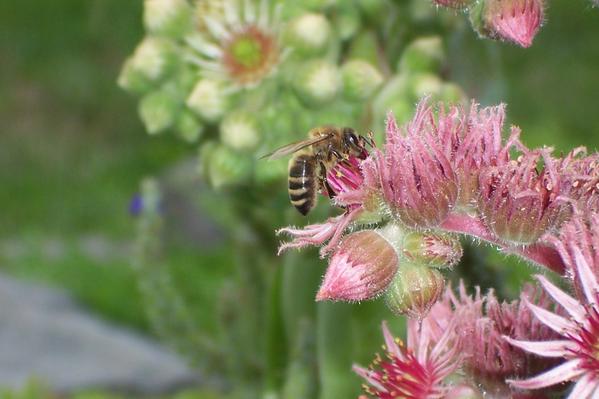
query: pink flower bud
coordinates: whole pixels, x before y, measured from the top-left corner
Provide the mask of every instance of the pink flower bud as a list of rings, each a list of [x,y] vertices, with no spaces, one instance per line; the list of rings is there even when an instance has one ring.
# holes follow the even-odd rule
[[[446,234],[424,233],[414,232],[406,235],[403,242],[402,255],[407,259],[411,261],[432,267],[445,268],[450,268],[456,265],[460,260],[463,254],[463,250],[459,238]]]
[[[399,315],[405,314],[411,317],[415,317],[421,319],[428,313],[430,309],[441,296],[443,292],[445,283],[442,275],[437,270],[424,266],[410,263],[402,264],[385,293],[385,301],[390,310]]]
[[[543,21],[544,13],[544,0],[486,0],[484,7],[484,13],[483,17],[486,30],[490,31],[491,35],[501,39],[510,41],[526,48],[531,46],[534,37],[538,31]]]
[[[559,198],[561,185],[561,179],[556,170],[553,159],[549,156],[547,149],[540,152],[531,152],[522,156],[517,160],[501,167],[489,167],[480,174],[480,208],[487,226],[496,236],[510,243],[527,245],[535,242],[545,233],[559,224],[563,219],[564,212],[568,210],[566,203]],[[543,168],[539,171],[536,165],[542,158],[545,164]]]
[[[374,230],[364,230],[348,235],[340,244],[331,259],[322,284],[316,296],[316,300],[357,301],[368,300],[381,294],[387,287],[397,271],[398,263],[398,258],[394,248],[380,233]]]

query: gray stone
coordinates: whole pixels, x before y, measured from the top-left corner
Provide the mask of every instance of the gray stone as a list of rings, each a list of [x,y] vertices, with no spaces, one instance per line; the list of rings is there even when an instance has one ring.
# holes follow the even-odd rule
[[[164,392],[199,383],[197,374],[185,365],[183,361],[157,343],[134,332],[108,324],[91,316],[81,309],[66,295],[58,290],[35,284],[22,282],[0,274],[0,386],[17,389],[22,387],[29,378],[34,377],[47,383],[49,387],[58,392],[68,392],[85,388],[105,388],[147,394]]]

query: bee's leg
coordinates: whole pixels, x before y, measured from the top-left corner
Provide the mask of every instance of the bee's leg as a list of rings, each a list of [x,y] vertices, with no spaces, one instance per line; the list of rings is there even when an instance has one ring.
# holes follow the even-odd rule
[[[323,162],[321,160],[320,165],[320,169],[318,178],[319,180],[321,190],[323,194],[332,199],[335,195],[334,191],[333,191],[328,182],[326,176],[327,173],[326,168]]]
[[[362,140],[371,147],[374,148],[375,146],[375,144],[372,131],[369,131],[367,135],[368,136],[359,135],[360,139]]]
[[[347,158],[347,155],[339,153],[338,151],[332,148],[331,147],[330,152],[331,154],[335,156],[338,160],[343,160]]]

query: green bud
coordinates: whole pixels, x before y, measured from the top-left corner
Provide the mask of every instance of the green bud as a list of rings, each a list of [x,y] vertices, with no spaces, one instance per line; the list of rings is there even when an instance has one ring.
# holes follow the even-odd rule
[[[224,84],[225,83],[209,79],[201,79],[196,84],[186,101],[187,106],[205,121],[210,122],[215,122],[219,120],[227,110],[228,104],[228,99],[224,89]]]
[[[340,76],[337,66],[325,60],[313,60],[305,63],[300,67],[300,71],[294,82],[296,90],[300,97],[309,105],[320,105],[334,99],[340,89],[341,83]]]
[[[447,103],[465,103],[467,100],[467,95],[459,85],[454,83],[443,83],[439,96],[440,100]]]
[[[301,4],[301,7],[305,9],[317,11],[321,11],[334,6],[340,1],[346,1],[344,0],[305,0],[296,3]]]
[[[359,31],[361,24],[360,16],[358,11],[352,3],[344,1],[340,6],[335,19],[335,30],[341,40],[347,40],[354,36]]]
[[[478,33],[479,37],[490,37],[491,33],[487,26],[485,19],[484,13],[485,9],[485,1],[476,1],[469,9],[469,17],[473,30]]]
[[[258,160],[255,165],[255,177],[257,182],[263,184],[268,184],[283,180],[287,178],[288,174],[288,164],[286,160],[266,161],[268,160]]]
[[[366,18],[371,22],[380,23],[381,16],[388,15],[391,5],[388,0],[355,0],[358,6]]]
[[[392,111],[400,124],[410,119],[413,113],[414,104],[414,100],[411,95],[410,85],[410,81],[406,75],[396,75],[386,82],[382,88],[377,94],[372,103],[374,127],[373,128],[376,136],[384,132],[386,116],[389,111]],[[378,136],[374,138],[379,142],[384,142],[384,138]]]
[[[403,257],[410,261],[431,267],[442,268],[450,268],[456,265],[461,259],[463,251],[459,238],[446,234],[411,232],[405,236],[403,240],[402,253]]]
[[[296,53],[302,55],[309,55],[318,54],[324,52],[328,46],[331,36],[331,27],[329,22],[325,16],[321,14],[311,13],[306,13],[296,18],[288,24],[287,32],[285,37],[291,47],[293,47]]]
[[[383,77],[379,70],[371,64],[362,60],[352,60],[345,63],[341,68],[343,81],[344,95],[349,99],[358,101],[367,99],[379,88],[383,81]]]
[[[154,34],[168,36],[174,38],[180,38],[192,28],[193,18],[193,10],[186,0],[144,0],[144,9],[143,20],[147,31]]]
[[[198,119],[190,111],[184,110],[180,114],[176,124],[177,131],[180,137],[185,141],[191,143],[198,141],[204,131],[204,127]]]
[[[437,75],[426,73],[423,73],[415,75],[411,78],[411,93],[413,97],[414,101],[426,95],[438,96],[441,92],[443,86],[443,82]]]
[[[202,150],[203,164],[209,182],[213,188],[218,189],[239,184],[247,183],[252,174],[252,162],[250,157],[240,154],[225,146],[217,144],[210,149],[210,153],[206,150]]]
[[[403,53],[398,66],[398,71],[404,73],[423,72],[438,73],[445,58],[445,55],[441,38],[437,36],[417,38],[407,46]]]
[[[371,31],[364,31],[359,34],[351,41],[349,51],[349,58],[354,59],[360,58],[365,60],[373,64],[378,64],[378,55],[377,50],[379,46],[378,43],[377,38],[375,33]]]
[[[220,138],[223,143],[233,149],[240,151],[250,151],[255,149],[261,140],[260,135],[255,117],[249,113],[244,111],[233,111],[224,118],[220,125]]]
[[[119,86],[126,90],[134,92],[143,92],[149,90],[155,83],[159,81],[172,69],[176,62],[175,52],[176,48],[173,43],[165,39],[150,37],[146,37],[137,47],[132,56],[127,59],[119,76],[118,81]]]
[[[411,1],[409,5],[409,17],[412,23],[425,23],[431,21],[435,18],[438,18],[439,14],[436,9],[432,6],[430,1]]]
[[[148,133],[153,135],[164,131],[172,126],[180,112],[181,106],[180,102],[175,99],[169,91],[165,90],[159,90],[151,93],[143,97],[140,102],[138,110],[141,119]]]
[[[199,74],[197,70],[193,68],[189,63],[187,65],[180,67],[175,73],[172,80],[173,84],[173,89],[181,93],[178,95],[185,95],[182,93],[190,93],[193,89],[199,78]]]
[[[420,319],[426,315],[432,306],[441,296],[443,292],[445,283],[442,275],[436,270],[428,267],[413,263],[406,263],[400,265],[399,269],[385,293],[385,301],[390,310],[397,315],[401,315],[405,314],[411,317],[416,317]]]

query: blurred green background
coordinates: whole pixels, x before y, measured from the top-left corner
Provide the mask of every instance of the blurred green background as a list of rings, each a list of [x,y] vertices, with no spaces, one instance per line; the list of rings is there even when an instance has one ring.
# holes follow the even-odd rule
[[[147,175],[160,175],[166,167],[179,160],[195,156],[196,149],[169,135],[148,138],[137,116],[137,100],[119,89],[115,82],[123,61],[143,35],[141,20],[142,0],[55,0],[51,1],[3,0],[0,4],[0,171],[2,222],[0,226],[0,269],[21,278],[42,281],[65,288],[90,309],[102,317],[142,331],[149,330],[129,262],[135,228],[127,208],[141,178]],[[589,2],[579,0],[573,3],[553,1],[547,9],[547,20],[531,49],[522,49],[508,44],[479,40],[466,24],[448,39],[448,75],[484,104],[507,102],[509,122],[523,127],[523,142],[532,146],[548,144],[563,152],[581,144],[595,150],[599,141],[599,10],[592,8]],[[167,259],[178,287],[198,310],[195,315],[207,329],[215,325],[213,309],[219,284],[230,268],[231,256],[222,244],[201,247],[186,239],[170,242]],[[506,261],[498,255],[493,263],[499,270]]]

